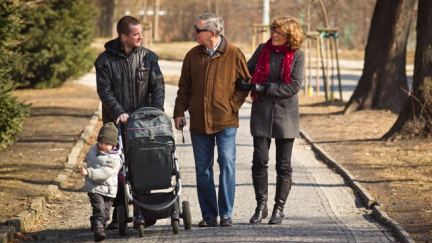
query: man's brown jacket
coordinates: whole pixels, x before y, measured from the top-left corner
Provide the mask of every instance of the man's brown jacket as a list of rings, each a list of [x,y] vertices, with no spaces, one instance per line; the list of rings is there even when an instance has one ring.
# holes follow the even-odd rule
[[[174,111],[174,118],[184,116],[184,112],[188,109],[190,116],[190,131],[199,133],[210,134],[216,133],[226,128],[239,127],[239,122],[238,111],[245,100],[248,93],[235,90],[235,80],[239,78],[250,78],[244,55],[239,48],[227,42],[225,38],[221,36],[222,40],[214,54],[210,57],[203,45],[199,45],[193,48],[186,54],[182,68]]]

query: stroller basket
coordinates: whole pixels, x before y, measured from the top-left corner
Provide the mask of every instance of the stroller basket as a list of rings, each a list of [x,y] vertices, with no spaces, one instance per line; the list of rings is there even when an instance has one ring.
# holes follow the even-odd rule
[[[131,183],[133,191],[139,194],[149,193],[152,190],[166,189],[171,187],[171,178],[173,175],[173,159],[174,145],[170,140],[169,136],[151,140],[147,138],[139,138],[128,144],[128,150],[127,159],[128,163]]]
[[[138,110],[132,114],[128,121],[126,135],[126,161],[129,168],[129,173],[131,185],[134,192],[139,194],[148,193],[152,190],[165,189],[171,187],[171,177],[173,176],[174,156],[174,140],[171,121],[165,113],[159,109],[146,107]]]

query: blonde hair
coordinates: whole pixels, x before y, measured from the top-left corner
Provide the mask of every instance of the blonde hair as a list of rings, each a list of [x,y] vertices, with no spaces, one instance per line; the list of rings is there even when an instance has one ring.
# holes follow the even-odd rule
[[[282,17],[277,17],[272,21],[271,28],[272,29],[280,28],[286,35],[287,41],[288,39],[287,44],[290,48],[295,50],[300,48],[303,42],[304,38],[304,34],[302,30],[301,26],[298,20],[295,18],[291,16],[280,16]]]

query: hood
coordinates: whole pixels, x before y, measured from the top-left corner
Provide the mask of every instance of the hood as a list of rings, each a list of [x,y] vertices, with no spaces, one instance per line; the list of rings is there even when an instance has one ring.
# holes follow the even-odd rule
[[[117,147],[115,147],[111,150],[106,152],[100,151],[102,150],[97,149],[97,154],[100,155],[107,155],[111,154],[116,155],[120,155],[122,154],[122,150]]]
[[[121,48],[121,43],[119,39],[120,38],[117,38],[106,42],[104,46],[106,51],[114,55],[116,55],[122,57],[127,58],[127,56],[123,51]],[[136,48],[129,54],[132,54],[136,52],[140,47]]]
[[[121,46],[120,41],[117,37],[116,39],[111,40],[107,42],[106,42],[104,46],[106,51],[112,54],[120,56],[125,56],[125,55],[121,49]]]

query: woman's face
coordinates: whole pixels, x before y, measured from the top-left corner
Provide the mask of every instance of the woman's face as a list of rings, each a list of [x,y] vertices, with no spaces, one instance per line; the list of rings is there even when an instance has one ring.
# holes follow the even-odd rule
[[[287,36],[282,30],[282,29],[278,27],[276,28],[271,28],[271,31],[272,45],[277,46],[285,45],[287,42],[288,41]]]

